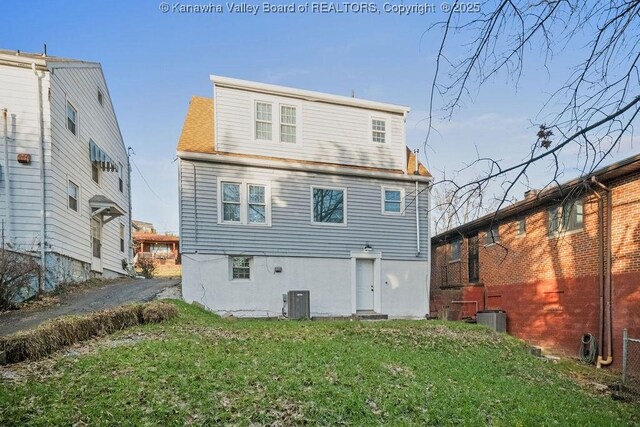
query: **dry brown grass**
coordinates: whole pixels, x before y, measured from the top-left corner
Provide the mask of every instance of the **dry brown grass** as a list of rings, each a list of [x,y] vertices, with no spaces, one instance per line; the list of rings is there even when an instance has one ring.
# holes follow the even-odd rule
[[[109,334],[136,325],[146,323],[156,323],[176,317],[179,311],[173,304],[162,302],[151,302],[144,304],[137,304],[122,306],[82,316],[71,316],[58,318],[45,323],[33,330],[22,332],[5,337],[0,337],[0,351],[5,351],[7,363],[14,363],[22,361],[39,359],[67,346],[90,339],[95,336]]]

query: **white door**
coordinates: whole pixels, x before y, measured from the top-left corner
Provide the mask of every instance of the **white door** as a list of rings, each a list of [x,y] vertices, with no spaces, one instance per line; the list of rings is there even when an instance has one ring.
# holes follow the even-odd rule
[[[356,259],[356,310],[361,311],[373,311],[374,307],[374,273],[373,275],[374,260],[364,259]]]
[[[102,272],[101,249],[101,238],[102,224],[100,220],[93,218],[91,220],[91,241],[92,257],[91,270],[94,271]]]

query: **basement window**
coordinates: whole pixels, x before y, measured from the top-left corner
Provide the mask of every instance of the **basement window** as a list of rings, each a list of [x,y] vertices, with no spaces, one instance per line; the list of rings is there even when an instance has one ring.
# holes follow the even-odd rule
[[[251,275],[250,273],[251,267],[251,257],[243,256],[235,256],[231,258],[232,280],[236,280],[240,279],[249,280]]]

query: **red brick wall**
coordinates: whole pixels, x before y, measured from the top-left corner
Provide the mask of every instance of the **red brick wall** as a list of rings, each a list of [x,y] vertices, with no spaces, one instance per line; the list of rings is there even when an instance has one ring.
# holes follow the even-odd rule
[[[576,356],[582,334],[588,332],[598,337],[599,298],[598,227],[598,198],[591,193],[586,193],[583,198],[584,208],[584,226],[582,230],[567,233],[558,237],[549,237],[547,233],[548,207],[540,207],[526,213],[527,231],[525,236],[516,237],[517,221],[520,217],[508,218],[499,224],[501,243],[485,246],[484,236],[487,229],[479,230],[480,245],[479,254],[479,283],[468,283],[468,238],[463,239],[461,262],[449,262],[449,243],[432,244],[431,316],[459,318],[469,313],[459,309],[461,305],[451,301],[466,300],[477,301],[479,308],[500,308],[507,311],[508,331],[534,344],[559,352]],[[613,212],[612,217],[612,280],[614,328],[614,365],[620,364],[622,328],[628,328],[630,336],[640,337],[640,174],[635,174],[606,184],[612,189]],[[449,281],[444,279],[445,268]],[[604,198],[605,192],[598,191]]]

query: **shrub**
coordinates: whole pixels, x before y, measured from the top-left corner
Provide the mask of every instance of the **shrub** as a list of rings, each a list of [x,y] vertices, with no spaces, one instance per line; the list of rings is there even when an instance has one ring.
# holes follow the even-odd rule
[[[140,272],[145,278],[149,279],[154,277],[157,267],[156,261],[152,258],[139,257],[137,261],[136,266],[140,271]]]
[[[0,249],[0,311],[14,308],[20,299],[20,298],[38,278],[40,272],[40,268],[36,260],[30,255],[16,252],[4,249]]]
[[[156,323],[170,319],[178,315],[178,310],[174,305],[162,302],[152,302],[141,305],[137,304],[122,306],[82,316],[70,316],[58,318],[45,323],[35,329],[0,338],[0,351],[6,352],[6,362],[11,363],[41,358],[67,346],[101,335],[112,333],[133,326],[144,323]]]

